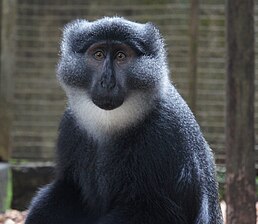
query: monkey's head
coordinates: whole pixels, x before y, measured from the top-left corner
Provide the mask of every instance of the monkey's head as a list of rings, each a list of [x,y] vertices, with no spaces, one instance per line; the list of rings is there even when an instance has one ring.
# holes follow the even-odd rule
[[[143,24],[128,21],[122,18],[114,17],[110,18],[104,18],[93,22],[89,22],[85,20],[77,20],[65,26],[61,48],[61,56],[57,71],[58,78],[68,97],[69,106],[81,124],[89,130],[103,129],[108,131],[117,130],[128,126],[143,118],[150,109],[154,100],[160,92],[165,79],[167,82],[168,72],[163,40],[157,29],[151,23]]]

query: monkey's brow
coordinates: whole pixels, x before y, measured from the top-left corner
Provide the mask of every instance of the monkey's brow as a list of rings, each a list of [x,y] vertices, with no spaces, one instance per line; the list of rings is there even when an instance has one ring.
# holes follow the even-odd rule
[[[125,44],[132,48],[136,53],[138,55],[142,55],[146,54],[145,47],[144,47],[145,45],[143,41],[139,39],[133,38],[127,38],[122,40],[115,38],[114,39],[110,38],[100,38],[88,37],[90,38],[83,38],[88,40],[87,41],[83,41],[81,38],[78,42],[77,41],[78,45],[76,48],[78,48],[74,51],[78,53],[83,53],[87,51],[92,45],[99,43],[99,44],[103,43],[104,44],[108,43],[113,44]]]

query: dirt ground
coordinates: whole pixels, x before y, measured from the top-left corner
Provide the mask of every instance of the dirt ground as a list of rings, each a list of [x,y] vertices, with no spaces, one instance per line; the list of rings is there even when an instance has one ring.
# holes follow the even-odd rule
[[[7,210],[4,214],[0,214],[0,224],[24,224],[25,216],[26,218],[27,212],[25,211],[21,212],[16,210]]]
[[[26,211],[21,212],[16,210],[7,210],[4,214],[0,214],[0,224],[24,224],[24,221],[26,217],[27,213]],[[224,220],[225,220],[226,208],[226,204],[223,200],[223,202],[221,202],[221,206]],[[258,217],[258,202],[256,205],[257,217]],[[257,224],[258,224],[258,219],[257,220]],[[226,224],[225,221],[224,223]]]

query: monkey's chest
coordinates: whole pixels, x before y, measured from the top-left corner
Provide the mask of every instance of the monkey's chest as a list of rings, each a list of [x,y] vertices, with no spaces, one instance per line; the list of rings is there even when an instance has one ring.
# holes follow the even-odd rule
[[[130,194],[132,197],[132,192],[134,192],[138,182],[138,178],[140,167],[138,166],[140,158],[135,159],[136,155],[132,155],[128,152],[129,151],[125,152],[126,149],[117,148],[113,147],[107,147],[101,148],[102,152],[98,155],[96,159],[95,170],[95,175],[98,192],[99,195],[104,201],[109,200],[113,201],[115,197],[118,200],[120,196],[124,198],[125,194]]]
[[[153,153],[150,149],[142,146],[136,147],[112,145],[108,145],[97,148],[96,151],[97,152],[94,163],[91,167],[94,167],[90,174],[92,176],[88,186],[93,194],[87,195],[91,199],[88,201],[93,201],[92,205],[100,207],[103,212],[117,206],[122,206],[130,204],[134,201],[139,200],[145,195],[149,195],[153,194],[153,189],[160,189],[164,186],[168,186],[169,176],[169,171],[166,166],[167,162],[159,159],[157,154]]]

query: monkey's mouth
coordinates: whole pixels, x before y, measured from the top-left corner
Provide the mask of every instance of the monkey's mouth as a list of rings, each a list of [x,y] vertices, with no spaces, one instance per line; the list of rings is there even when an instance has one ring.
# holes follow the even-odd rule
[[[95,96],[97,97],[92,97],[92,100],[95,105],[104,110],[112,110],[117,108],[121,106],[122,105],[124,101],[124,97],[103,97]]]
[[[113,110],[119,107],[123,104],[125,97],[126,94],[124,90],[118,85],[117,85],[112,89],[111,90],[102,88],[98,85],[91,91],[91,98],[93,103],[100,108],[104,110]]]

